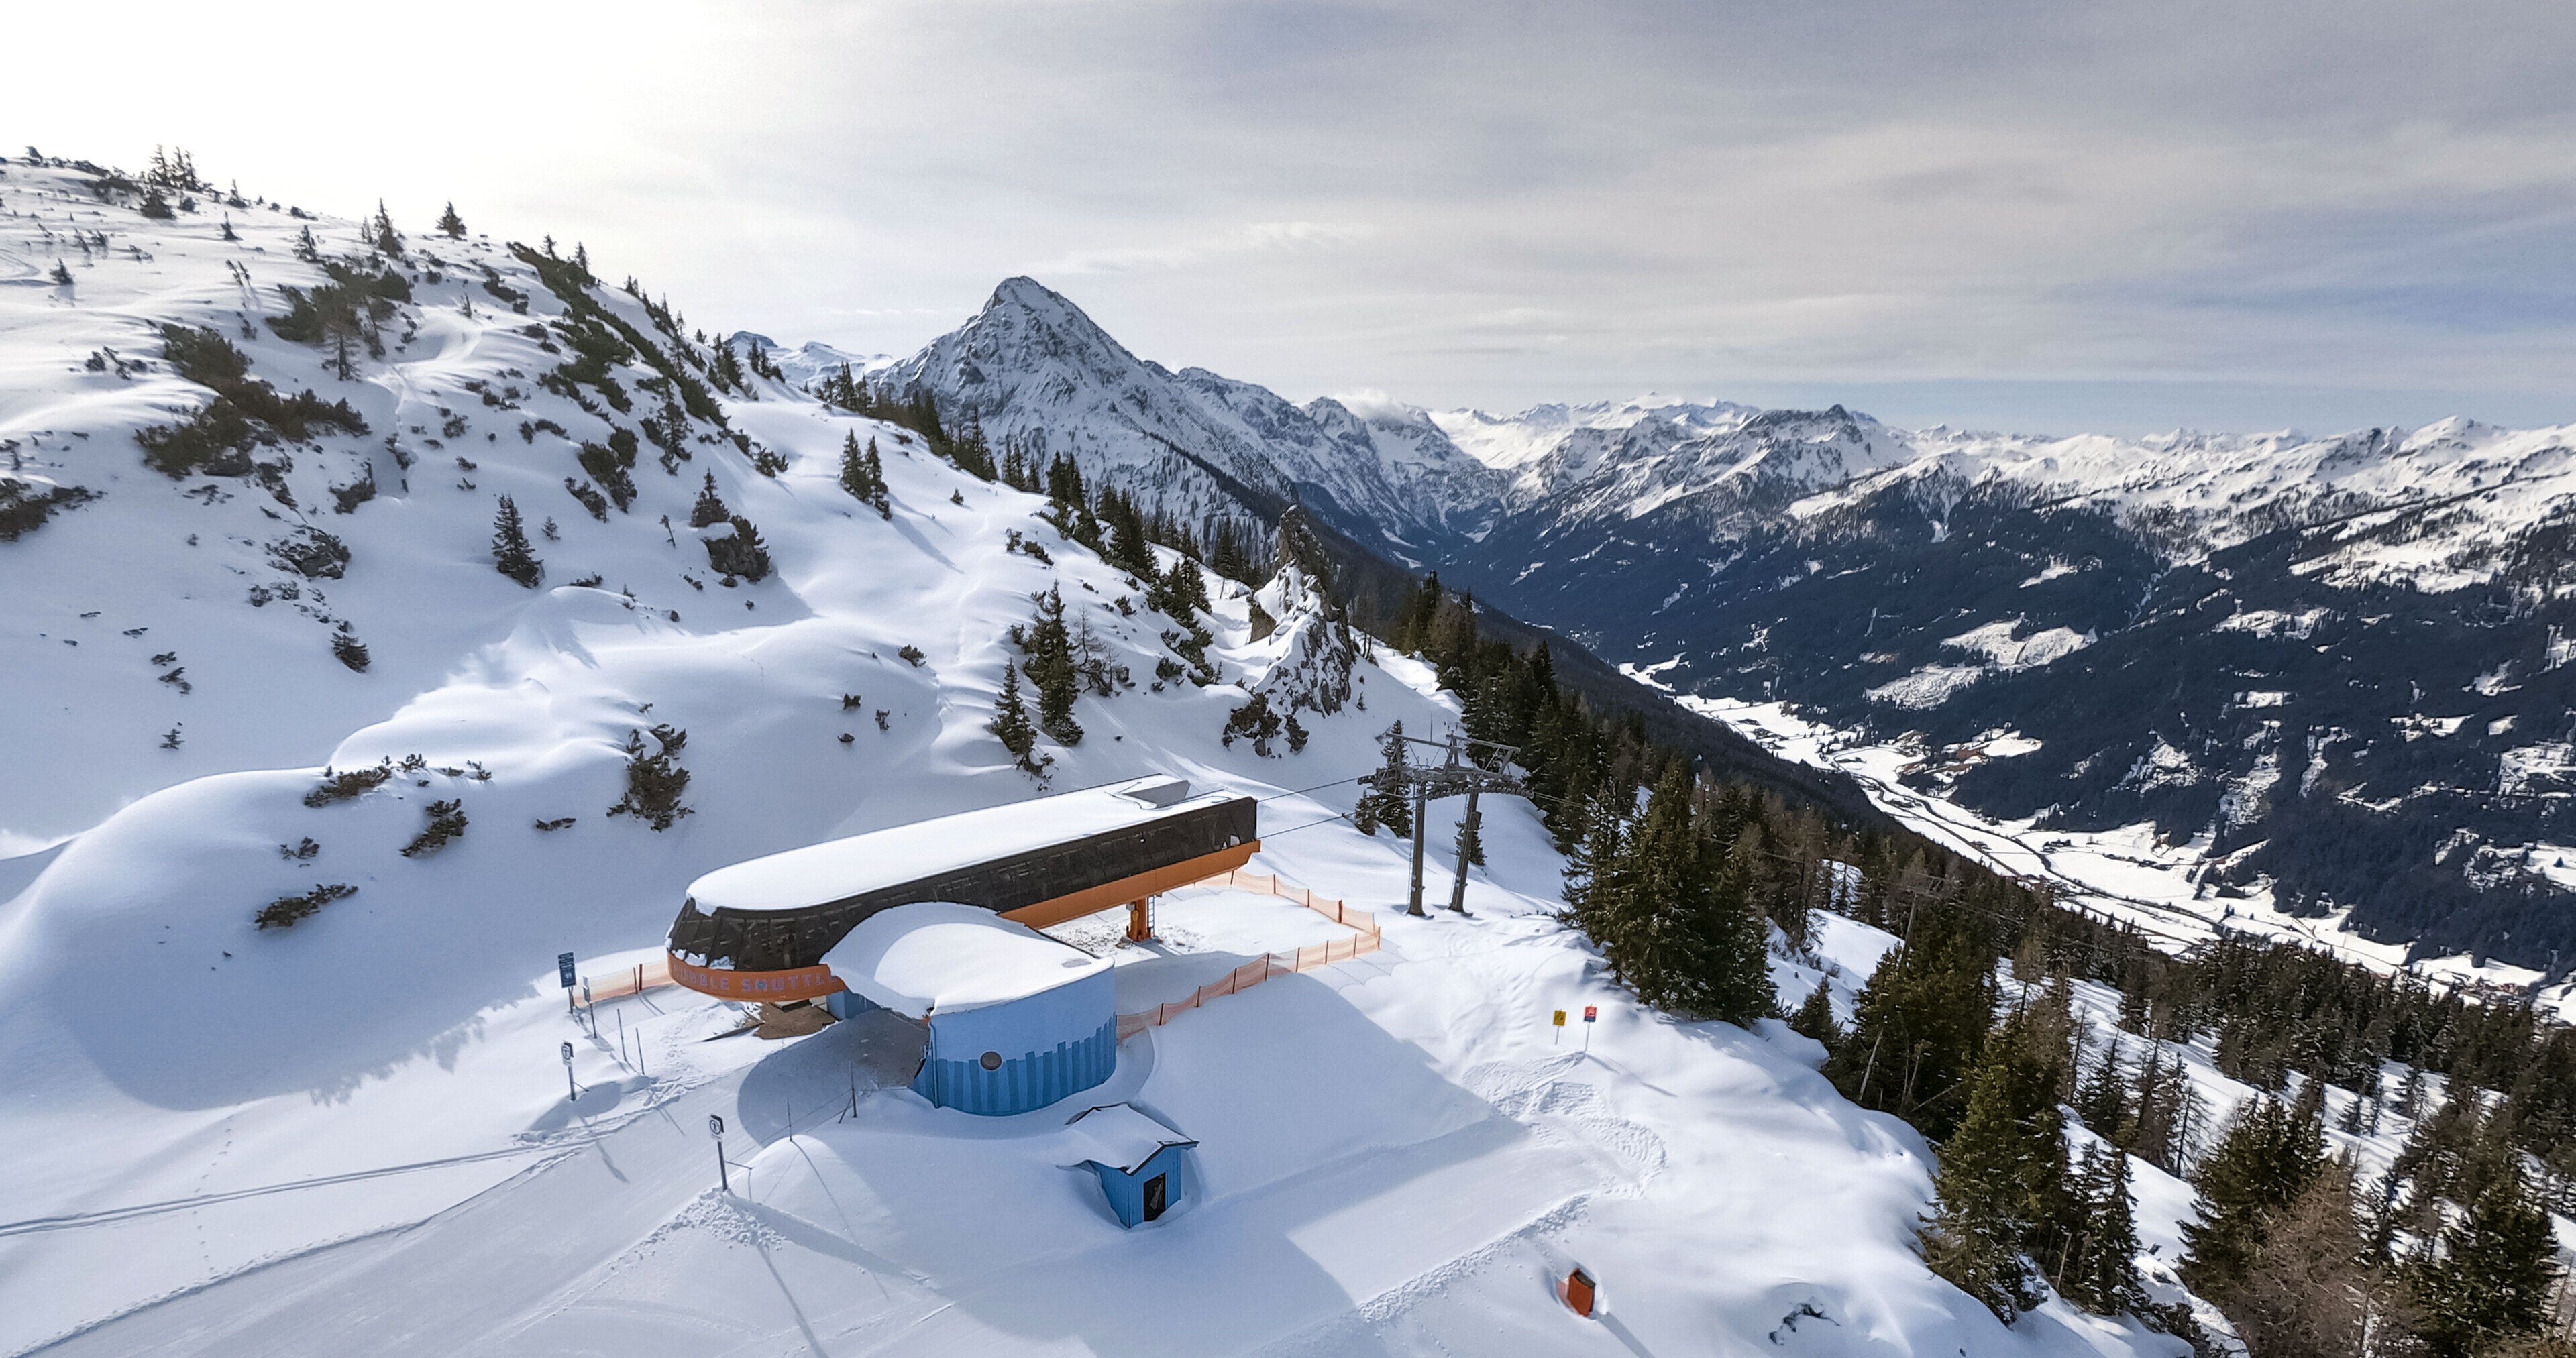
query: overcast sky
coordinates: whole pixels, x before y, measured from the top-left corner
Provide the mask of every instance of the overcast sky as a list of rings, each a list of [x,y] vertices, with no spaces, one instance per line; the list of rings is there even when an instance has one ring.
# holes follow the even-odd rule
[[[133,166],[169,142],[244,190],[354,217],[382,198],[416,230],[450,197],[477,231],[584,241],[604,276],[637,275],[699,324],[902,353],[965,319],[1003,276],[1028,272],[1070,296],[1142,356],[1258,381],[1294,397],[1373,390],[1422,405],[1499,408],[1657,392],[1782,404],[1846,403],[1892,420],[2050,431],[2410,425],[2453,413],[2518,424],[2576,420],[2576,8],[2527,0],[1889,3],[1233,4],[1112,0],[363,5],[238,3],[39,5],[10,16],[0,142]]]

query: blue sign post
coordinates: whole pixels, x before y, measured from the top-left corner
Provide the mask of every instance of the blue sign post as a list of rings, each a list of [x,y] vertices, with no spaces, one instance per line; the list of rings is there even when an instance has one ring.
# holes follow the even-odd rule
[[[576,984],[575,969],[575,954],[568,951],[558,954],[558,965],[561,983],[567,994],[568,1012],[574,1012],[574,1005],[571,993]]]

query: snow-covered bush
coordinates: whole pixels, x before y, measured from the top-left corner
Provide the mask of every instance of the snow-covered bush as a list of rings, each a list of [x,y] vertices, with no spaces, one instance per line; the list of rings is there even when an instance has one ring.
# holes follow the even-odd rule
[[[258,929],[287,928],[316,913],[325,905],[355,894],[359,888],[341,882],[337,884],[317,884],[311,891],[296,895],[281,896],[257,912],[254,917]]]
[[[369,667],[371,658],[368,648],[352,633],[347,631],[345,622],[342,629],[331,636],[331,646],[335,657],[351,670],[364,673]]]
[[[650,731],[660,750],[647,754],[643,732],[631,730],[623,749],[628,758],[626,794],[607,811],[611,815],[633,815],[658,831],[667,831],[678,819],[694,813],[679,800],[691,777],[688,771],[678,765],[677,756],[687,740],[685,731],[660,723]]]
[[[422,857],[435,853],[463,833],[467,827],[468,820],[458,799],[432,801],[426,809],[428,819],[425,827],[401,852],[404,857]]]
[[[322,782],[304,795],[303,805],[317,809],[341,801],[354,799],[382,785],[392,777],[393,770],[389,760],[376,766],[345,771],[335,771],[326,767]]]
[[[307,578],[341,578],[351,559],[350,549],[340,538],[323,530],[307,526],[269,544],[268,548],[272,564]]]
[[[0,541],[12,541],[42,525],[55,510],[74,506],[96,497],[96,493],[79,486],[63,486],[46,482],[0,477]]]

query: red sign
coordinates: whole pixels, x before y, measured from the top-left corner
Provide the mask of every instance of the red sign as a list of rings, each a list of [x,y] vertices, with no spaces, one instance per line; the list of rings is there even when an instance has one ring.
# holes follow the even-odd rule
[[[1584,1009],[1584,1021],[1588,1023],[1597,1021],[1598,1011],[1597,1006],[1587,1005]]]

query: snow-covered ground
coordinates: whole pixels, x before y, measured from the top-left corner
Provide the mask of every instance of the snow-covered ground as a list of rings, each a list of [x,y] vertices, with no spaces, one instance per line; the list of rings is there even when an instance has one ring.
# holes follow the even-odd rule
[[[1254,643],[1245,591],[1217,581],[1213,687],[1151,681],[1165,629],[1124,576],[1043,524],[1039,499],[960,475],[891,427],[831,413],[779,386],[723,406],[729,425],[786,462],[772,478],[700,417],[669,476],[645,447],[635,505],[595,520],[564,488],[578,446],[653,412],[649,368],[611,364],[640,409],[610,418],[538,383],[563,360],[557,302],[499,245],[415,236],[384,356],[348,382],[259,322],[320,271],[291,257],[297,217],[209,204],[159,223],[90,193],[79,175],[10,164],[0,181],[0,446],[16,475],[100,492],[0,549],[0,737],[19,775],[0,783],[0,829],[34,853],[0,863],[0,1141],[13,1149],[0,1219],[0,1352],[379,1353],[2175,1353],[2174,1340],[2050,1308],[2008,1331],[1914,1256],[1931,1165],[1908,1127],[1852,1108],[1814,1071],[1821,1051],[1781,1026],[1684,1025],[1633,1007],[1556,915],[1562,866],[1528,807],[1491,806],[1466,916],[1402,917],[1405,847],[1339,822],[1388,720],[1427,734],[1455,717],[1419,662],[1381,654],[1358,666],[1360,707],[1319,718],[1303,754],[1270,760],[1218,737],[1228,711],[1308,634],[1310,612]],[[552,974],[558,950],[604,980],[652,955],[693,877],[747,856],[1037,794],[986,727],[1015,625],[1049,586],[1131,685],[1080,700],[1081,744],[1044,747],[1057,790],[1160,772],[1265,798],[1263,870],[1380,912],[1383,951],[1216,1001],[1123,1043],[1114,1080],[1075,1103],[1135,1100],[1193,1136],[1204,1191],[1150,1229],[1118,1228],[1061,1128],[1072,1105],[999,1120],[932,1108],[905,1089],[908,1030],[881,1014],[778,1044],[735,1035],[736,1009],[668,988],[570,1015]],[[370,431],[259,449],[263,478],[164,477],[143,467],[131,433],[205,401],[158,360],[165,319],[234,334],[258,377],[356,406]],[[1122,1010],[1178,997],[1258,952],[1320,941],[1336,926],[1274,898],[1198,890],[1164,904],[1162,944],[1119,950],[1096,921],[1058,931],[1117,960]],[[626,736],[660,722],[686,731],[687,816],[662,834],[606,811],[624,786]],[[778,573],[728,585],[685,523],[709,471],[731,510],[758,524]],[[526,590],[495,572],[488,547],[501,493],[527,517],[545,587]],[[836,483],[847,435],[882,448],[893,514],[881,520]],[[271,564],[270,542],[308,526],[348,546],[345,574],[315,578]],[[1822,950],[1845,1005],[1887,938],[1835,922]],[[354,801],[306,806],[321,771],[424,756]],[[1585,1323],[1553,1302],[1547,1280],[1578,1260],[1602,1279],[1607,1314]],[[257,929],[254,911],[320,883],[358,888],[290,929]],[[443,850],[405,857],[431,800],[458,802],[469,827]],[[677,351],[634,298],[599,289],[596,302]],[[720,1191],[707,1117],[722,1116],[734,1191]],[[332,656],[342,622],[372,650],[364,673]],[[327,254],[357,249],[352,223],[312,220]],[[335,513],[333,492],[371,469],[378,494]],[[1784,960],[1782,991],[1802,998],[1817,973]],[[1549,1015],[1591,1004],[1602,1020],[1558,1032]]]

